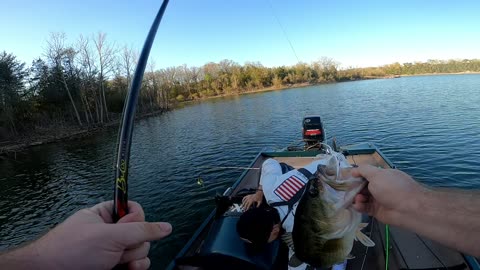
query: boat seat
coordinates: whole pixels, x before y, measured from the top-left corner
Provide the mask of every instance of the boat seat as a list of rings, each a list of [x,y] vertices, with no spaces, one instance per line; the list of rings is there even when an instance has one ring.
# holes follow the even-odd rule
[[[226,215],[216,219],[209,232],[200,250],[196,255],[177,259],[177,264],[194,266],[209,270],[224,269],[234,270],[241,269],[254,269],[263,270],[272,269],[280,249],[280,240],[277,240],[267,245],[263,250],[257,251],[252,250],[239,236],[236,230],[236,225],[240,215]]]

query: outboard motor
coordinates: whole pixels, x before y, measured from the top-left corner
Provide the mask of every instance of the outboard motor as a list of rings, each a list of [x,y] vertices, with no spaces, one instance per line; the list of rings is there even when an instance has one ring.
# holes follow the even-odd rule
[[[325,139],[325,132],[321,120],[320,116],[306,116],[303,120],[303,125],[302,132],[303,140],[305,143],[305,147],[308,151],[308,149],[316,148],[318,149],[322,147],[320,143],[324,143]]]

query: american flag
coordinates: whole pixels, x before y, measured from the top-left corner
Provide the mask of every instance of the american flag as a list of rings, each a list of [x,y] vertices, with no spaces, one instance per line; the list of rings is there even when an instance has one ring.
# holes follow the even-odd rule
[[[305,185],[297,176],[293,175],[287,179],[279,186],[274,190],[274,193],[278,196],[284,201],[288,201]]]

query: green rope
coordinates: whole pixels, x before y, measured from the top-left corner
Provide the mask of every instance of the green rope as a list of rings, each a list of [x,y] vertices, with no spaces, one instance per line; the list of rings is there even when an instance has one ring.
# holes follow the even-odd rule
[[[386,250],[385,266],[385,270],[388,270],[389,258],[389,226],[387,223],[385,226],[386,241],[385,252]]]

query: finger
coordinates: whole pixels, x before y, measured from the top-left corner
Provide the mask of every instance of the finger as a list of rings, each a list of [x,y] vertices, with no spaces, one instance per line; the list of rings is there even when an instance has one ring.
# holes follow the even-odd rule
[[[356,203],[352,205],[354,209],[358,211],[358,212],[365,213],[369,214],[370,215],[369,211],[370,207],[368,203],[357,203],[356,201]]]
[[[139,203],[133,201],[129,201],[128,203],[129,213],[120,219],[117,223],[137,222],[141,222],[145,221],[145,215],[143,209]]]
[[[143,242],[143,243],[133,245],[125,247],[124,250],[124,252],[131,250],[137,249],[138,248],[142,246],[143,244],[144,243],[150,243],[148,242]]]
[[[370,165],[362,165],[358,167],[353,169],[352,170],[352,176],[357,177],[362,177],[367,178],[365,179],[369,181],[372,180],[373,176],[380,172],[382,170],[380,169]]]
[[[369,197],[362,194],[357,194],[354,199],[354,203],[356,204],[359,203],[367,203],[369,201]]]
[[[249,210],[248,209],[247,205],[242,205],[242,207],[243,211]]]
[[[364,195],[367,196],[371,196],[371,194],[368,188],[368,184],[366,187],[362,189],[359,193]]]
[[[264,201],[261,200],[257,202],[257,207],[259,207],[262,203]]]
[[[112,212],[113,214],[113,200],[109,200],[111,201],[100,202],[102,203],[97,204],[89,209],[91,211],[98,215],[107,223],[113,223]]]
[[[123,264],[132,261],[134,261],[142,259],[148,256],[148,253],[150,249],[150,244],[149,242],[145,242],[142,244],[137,248],[128,250],[123,253],[121,258],[120,260],[120,264]]]
[[[132,201],[128,201],[129,214],[128,214],[121,219],[123,223],[128,222],[141,222],[145,220],[145,215],[141,205],[136,202]],[[89,209],[94,212],[101,217],[107,223],[113,223],[112,215],[113,213],[113,209],[114,205],[113,200],[109,200],[111,201],[107,201],[97,204]]]
[[[138,203],[134,201],[128,201],[128,207],[129,213],[141,213],[141,214],[144,218],[144,211],[141,205]]]
[[[150,259],[147,257],[134,261],[129,262],[128,267],[129,270],[147,270],[150,266]]]
[[[248,201],[245,199],[245,196],[242,200],[242,207],[244,207]]]
[[[121,244],[125,247],[128,247],[140,244],[144,242],[158,240],[163,238],[169,235],[172,231],[172,227],[169,223],[161,222],[132,222],[128,223],[113,224],[109,231],[110,237],[117,240]]]

